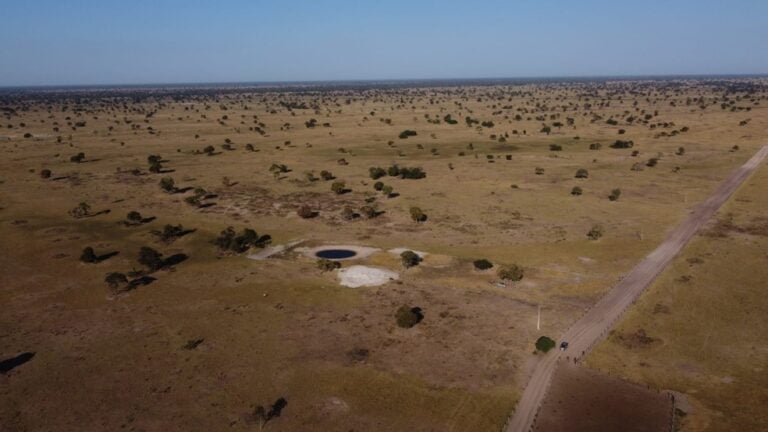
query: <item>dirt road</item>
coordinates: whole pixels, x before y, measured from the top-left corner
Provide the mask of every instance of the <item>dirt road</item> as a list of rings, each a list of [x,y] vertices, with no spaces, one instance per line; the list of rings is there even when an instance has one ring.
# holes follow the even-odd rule
[[[558,341],[569,341],[568,351],[552,350],[538,363],[506,428],[506,432],[525,432],[530,431],[559,361],[571,361],[582,358],[613,326],[621,315],[640,295],[692,238],[697,231],[703,226],[749,176],[768,154],[768,146],[764,146],[752,158],[739,168],[721,184],[711,197],[694,209],[686,220],[669,233],[665,241],[638,264],[611,290],[580,319],[574,323]]]

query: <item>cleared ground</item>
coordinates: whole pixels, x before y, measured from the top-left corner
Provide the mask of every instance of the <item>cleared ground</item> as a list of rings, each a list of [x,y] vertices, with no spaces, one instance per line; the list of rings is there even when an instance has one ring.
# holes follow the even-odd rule
[[[554,375],[552,384],[533,430],[537,432],[657,432],[669,430],[672,416],[672,401],[669,394],[649,389],[598,373],[586,368],[565,362]]]

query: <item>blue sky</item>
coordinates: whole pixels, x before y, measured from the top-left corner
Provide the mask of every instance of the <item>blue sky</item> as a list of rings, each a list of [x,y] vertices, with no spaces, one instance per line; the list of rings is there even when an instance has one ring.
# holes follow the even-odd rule
[[[368,1],[313,0],[302,1],[94,0],[0,0],[0,86],[201,82],[561,76],[768,73],[768,0],[683,0],[607,1],[587,0],[474,1],[392,0]]]

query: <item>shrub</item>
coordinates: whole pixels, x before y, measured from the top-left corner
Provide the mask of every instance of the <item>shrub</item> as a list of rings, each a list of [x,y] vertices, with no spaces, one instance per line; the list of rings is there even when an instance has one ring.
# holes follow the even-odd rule
[[[384,185],[384,183],[379,181],[375,183],[374,186],[373,186],[376,191],[380,191],[383,189]]]
[[[473,263],[474,267],[478,270],[485,270],[489,269],[493,267],[493,265],[489,260],[485,259],[474,260]]]
[[[656,166],[658,162],[658,158],[651,158],[647,161],[646,166],[650,167],[654,167]]]
[[[422,309],[418,307],[411,307],[407,305],[404,305],[397,309],[395,316],[396,318],[397,325],[402,328],[411,328],[423,320],[424,315]]]
[[[336,181],[338,182],[334,182],[331,186],[331,189],[334,193],[338,195],[343,194],[346,190],[346,186],[345,182],[341,181]]]
[[[40,177],[43,179],[49,179],[52,175],[52,173],[50,169],[44,169],[40,171]]]
[[[588,170],[583,168],[581,168],[576,171],[575,178],[588,178]]]
[[[163,191],[164,191],[168,193],[174,193],[178,190],[175,186],[175,181],[170,177],[162,177],[159,183],[160,187]]]
[[[409,250],[406,250],[400,254],[401,260],[404,267],[409,268],[415,266],[419,264],[421,260],[420,256],[414,252]]]
[[[618,189],[613,189],[611,193],[608,198],[609,198],[610,201],[614,201],[618,200],[621,194],[621,190],[617,188]]]
[[[255,150],[254,145],[249,143],[245,145],[245,150],[252,152],[256,151]]]
[[[535,172],[536,175],[543,175],[545,173],[545,169],[540,167],[536,167],[534,172]]]
[[[297,211],[297,215],[302,218],[306,219],[311,218],[315,215],[314,211],[308,206],[305,205],[300,207]]]
[[[592,240],[597,240],[602,237],[603,233],[603,228],[599,225],[594,225],[587,234],[587,237]]]
[[[511,264],[513,265],[503,267],[499,269],[497,273],[498,277],[503,280],[518,281],[522,279],[524,275],[523,269],[516,264]]]
[[[600,150],[602,146],[602,144],[598,143],[593,143],[589,145],[589,149],[592,150]]]
[[[683,147],[679,147],[676,153],[676,154],[681,156],[685,154],[685,148]]]
[[[536,350],[545,353],[555,347],[555,341],[550,338],[546,336],[540,336],[535,343]]]
[[[105,281],[111,289],[116,290],[122,286],[128,284],[128,279],[126,275],[122,273],[116,272],[111,272],[106,275]]]
[[[143,221],[143,217],[142,216],[139,212],[135,211],[130,211],[127,215],[126,217],[127,223],[132,224],[138,224],[142,222]]]
[[[91,206],[84,202],[80,202],[78,206],[69,211],[70,215],[75,218],[82,218],[90,215]]]
[[[164,242],[169,243],[185,234],[185,230],[181,224],[175,225],[166,224],[161,231],[157,230],[152,231],[152,234],[156,236],[159,240]]]
[[[344,220],[348,221],[353,220],[356,216],[355,212],[350,207],[346,207],[342,210],[341,214],[341,218]]]
[[[404,130],[399,134],[399,138],[401,139],[405,139],[411,136],[416,136],[417,134],[417,132],[412,130]]]
[[[387,174],[394,177],[400,175],[400,170],[398,166],[396,165],[391,165],[387,170]]]
[[[369,173],[370,177],[374,180],[376,180],[387,175],[387,173],[383,168],[377,167],[373,167],[369,168]]]
[[[156,271],[160,269],[164,266],[164,263],[162,254],[152,248],[144,246],[140,250],[138,260],[139,263],[145,266],[151,271]]]
[[[387,185],[382,188],[381,191],[385,196],[389,197],[392,195],[393,191],[393,190],[392,186]]]
[[[93,248],[91,247],[85,247],[80,257],[80,261],[84,262],[85,263],[95,263],[99,260],[95,253]]]
[[[85,154],[82,152],[81,152],[70,157],[70,161],[76,163],[81,163],[85,158]]]
[[[331,271],[337,269],[341,267],[341,263],[340,262],[322,258],[317,260],[317,267],[324,272],[329,271]]]
[[[213,240],[213,243],[218,246],[221,251],[225,252],[242,253],[253,247],[264,247],[271,242],[271,237],[268,235],[259,236],[256,231],[246,228],[238,235],[235,231],[233,227],[228,227],[220,233],[219,237]]]
[[[377,213],[376,209],[372,206],[362,206],[360,210],[360,214],[363,215],[366,219],[370,219],[376,217]]]
[[[611,147],[615,149],[625,149],[633,147],[634,143],[630,140],[623,141],[625,140],[617,140],[609,147]]]
[[[578,186],[574,186],[571,191],[571,195],[578,196],[582,195],[583,191],[581,187]]]
[[[556,144],[550,144],[549,147],[550,151],[562,151],[563,148],[562,145]]]
[[[410,207],[409,211],[412,219],[416,222],[421,222],[425,221],[427,217],[419,207]]]
[[[426,177],[426,173],[424,172],[422,168],[418,167],[411,168],[405,167],[399,168],[399,174],[401,178],[406,179],[421,179]]]
[[[335,178],[332,173],[326,170],[322,170],[320,173],[320,178],[321,176],[322,180],[327,181],[333,180]]]

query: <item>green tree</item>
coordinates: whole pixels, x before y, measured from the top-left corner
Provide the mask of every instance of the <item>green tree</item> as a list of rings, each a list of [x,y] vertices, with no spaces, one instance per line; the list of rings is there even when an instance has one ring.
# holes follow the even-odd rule
[[[413,267],[417,265],[421,262],[421,257],[413,251],[407,250],[400,254],[401,260],[404,267],[408,268]]]
[[[523,279],[524,273],[522,267],[516,264],[511,265],[502,267],[497,271],[497,275],[500,279],[504,280],[515,281],[519,281]]]
[[[540,336],[535,343],[536,350],[545,353],[549,351],[556,346],[555,341],[550,338],[546,336]]]

